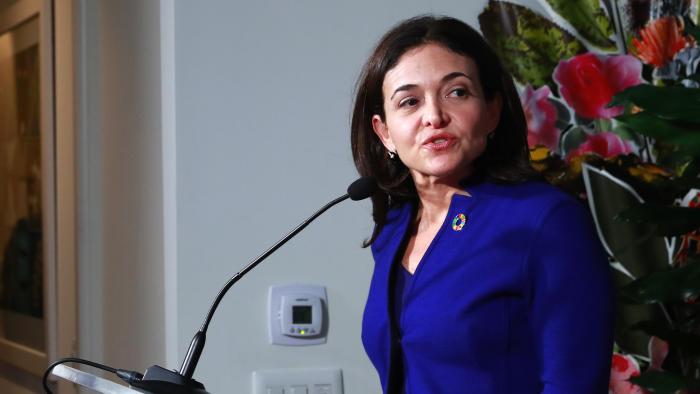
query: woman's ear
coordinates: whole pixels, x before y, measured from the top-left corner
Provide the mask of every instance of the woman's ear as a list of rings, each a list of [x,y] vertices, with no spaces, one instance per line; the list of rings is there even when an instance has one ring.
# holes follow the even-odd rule
[[[375,114],[372,118],[372,126],[375,133],[380,139],[387,150],[393,152],[397,151],[394,145],[387,128],[386,124],[379,115]]]

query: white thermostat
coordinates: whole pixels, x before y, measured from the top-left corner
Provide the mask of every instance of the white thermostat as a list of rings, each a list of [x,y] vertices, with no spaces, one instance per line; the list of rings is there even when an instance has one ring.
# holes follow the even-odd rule
[[[312,285],[285,285],[283,286],[271,286],[269,293],[269,318],[268,327],[270,343],[282,345],[299,346],[320,344],[326,342],[326,318],[325,309],[327,304],[325,287]]]

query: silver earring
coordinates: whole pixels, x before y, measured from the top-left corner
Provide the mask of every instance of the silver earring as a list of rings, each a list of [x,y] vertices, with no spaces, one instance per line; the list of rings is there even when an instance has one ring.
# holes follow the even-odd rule
[[[396,153],[392,151],[388,151],[388,155],[390,159],[395,159],[396,155]]]

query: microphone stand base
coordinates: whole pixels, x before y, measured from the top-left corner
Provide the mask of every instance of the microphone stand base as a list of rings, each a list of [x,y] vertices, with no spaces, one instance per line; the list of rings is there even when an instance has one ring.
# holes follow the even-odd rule
[[[131,387],[154,394],[209,394],[202,383],[179,374],[178,372],[170,370],[155,365],[148,368],[141,380],[131,383]]]

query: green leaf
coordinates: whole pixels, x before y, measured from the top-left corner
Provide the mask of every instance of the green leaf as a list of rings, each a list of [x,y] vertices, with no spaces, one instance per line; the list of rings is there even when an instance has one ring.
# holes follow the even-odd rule
[[[675,195],[682,195],[686,193],[691,189],[700,189],[700,178],[676,178],[672,179],[663,179],[657,181],[653,184],[661,190],[666,190]]]
[[[554,105],[557,112],[557,116],[555,125],[558,129],[562,130],[566,130],[570,126],[571,122],[571,114],[568,106],[563,103],[560,99],[549,97],[548,101]]]
[[[478,17],[481,30],[484,36],[500,57],[508,71],[523,85],[528,84],[538,87],[547,84],[556,92],[557,87],[552,78],[552,74],[559,61],[585,52],[585,47],[573,36],[557,25],[525,7],[502,1],[490,0],[487,6]]]
[[[612,130],[612,132],[618,135],[624,140],[629,140],[633,141],[640,146],[644,144],[643,136],[641,134],[637,133],[629,127],[619,121],[618,123]]]
[[[698,116],[698,108],[700,108],[700,89],[696,88],[689,88],[678,85],[668,86],[655,86],[647,84],[641,84],[629,88],[615,95],[608,105],[608,107],[632,103],[639,107],[643,108],[646,112],[657,115],[662,118],[670,119],[692,123],[700,123],[700,116]]]
[[[653,226],[653,234],[661,236],[683,235],[700,228],[700,209],[675,206],[668,206],[646,203],[624,210],[615,217],[616,220],[640,224],[649,224]]]
[[[700,180],[697,176],[700,176],[700,158],[694,157],[682,166],[681,177],[682,180],[689,180],[687,181]],[[693,186],[693,188],[700,188],[700,186]]]
[[[616,297],[615,314],[615,325],[614,332],[615,342],[624,352],[637,355],[648,356],[648,345],[651,337],[643,331],[635,330],[630,330],[627,328],[636,322],[648,320],[656,321],[664,319],[663,311],[658,304],[631,304],[623,301],[622,297]],[[613,277],[616,288],[620,288],[632,282],[630,278],[619,271],[613,269]]]
[[[661,140],[656,140],[652,147],[653,154],[656,158],[656,164],[662,167],[670,170],[675,174],[680,173],[683,166],[689,161],[693,159],[694,155],[689,153],[680,146],[668,143]],[[675,186],[681,186],[683,182],[692,183],[685,180],[675,179]],[[678,194],[687,192],[689,188],[685,190],[679,190]]]
[[[686,16],[685,15],[684,20],[685,32],[695,38],[696,42],[700,42],[700,28],[697,27],[692,21],[690,17]]]
[[[610,119],[604,118],[596,118],[598,119],[594,119],[593,123],[595,127],[595,133],[599,133],[611,131],[612,129],[612,122]]]
[[[700,388],[700,381],[679,375],[663,371],[655,371],[651,370],[646,372],[639,376],[630,378],[630,382],[634,384],[653,391],[654,393],[671,394],[681,389],[695,389]]]
[[[668,251],[664,237],[653,236],[650,226],[645,224],[627,223],[613,220],[614,216],[622,210],[640,203],[633,188],[628,184],[604,170],[596,168],[588,164],[583,164],[583,176],[588,198],[600,238],[605,248],[622,267],[613,269],[613,278],[617,289],[633,282],[629,275],[639,278],[654,272],[668,269],[669,265]],[[662,309],[657,305],[644,304],[634,305],[624,302],[617,296],[615,311],[615,341],[625,352],[646,356],[650,337],[644,332],[626,330],[632,323],[645,320],[656,320],[663,319]]]
[[[566,156],[570,152],[574,150],[580,146],[588,138],[588,134],[580,127],[576,126],[571,128],[562,134],[560,141],[561,146],[563,155]]]
[[[700,336],[671,329],[655,321],[641,321],[629,327],[630,330],[640,330],[647,333],[648,335],[655,336],[669,342],[670,345],[683,351],[684,356],[700,356]]]
[[[623,180],[604,170],[585,164],[583,168],[583,176],[587,195],[599,234],[605,248],[634,278],[640,278],[650,273],[665,270],[669,265],[668,251],[665,239],[660,236],[654,236],[654,227],[645,222],[614,220],[614,217],[624,210],[637,206],[641,203],[640,198],[634,188]]]
[[[700,261],[693,260],[683,267],[652,273],[640,279],[636,280],[621,288],[620,293],[627,299],[633,302],[645,304],[656,303],[671,303],[684,304],[689,298],[694,299],[700,295]]]
[[[589,42],[599,48],[607,50],[612,50],[616,48],[614,42],[609,38],[614,34],[610,21],[601,7],[599,0],[547,0],[547,2],[554,10],[571,24],[579,33],[584,38]]]
[[[623,123],[636,132],[670,144],[676,145],[680,151],[691,154],[700,154],[700,124],[694,124],[682,123],[661,118],[647,111],[631,115],[621,115],[615,118],[620,122]]]

